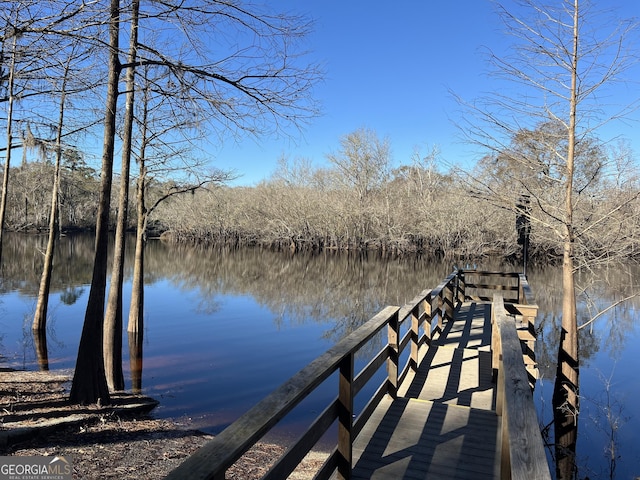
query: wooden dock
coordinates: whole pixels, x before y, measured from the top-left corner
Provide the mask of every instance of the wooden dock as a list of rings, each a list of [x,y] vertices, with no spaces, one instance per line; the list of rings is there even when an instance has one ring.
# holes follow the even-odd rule
[[[500,478],[500,417],[495,413],[496,395],[495,385],[492,381],[491,352],[491,304],[468,302],[461,305],[454,314],[454,319],[421,350],[417,369],[409,373],[400,386],[396,398],[386,395],[353,443],[353,479],[411,479],[424,478],[461,479]]]
[[[403,307],[387,307],[274,391],[168,475],[167,479],[224,479],[226,470],[306,397],[337,372],[336,397],[262,478],[266,480],[286,479],[325,433],[337,424],[336,446],[314,479],[507,479],[546,480],[551,479],[533,401],[532,388],[536,377],[534,325],[537,306],[525,277],[518,273],[463,271],[456,270],[434,289],[424,290]],[[354,371],[355,356],[373,339],[386,332],[388,342],[359,372]],[[386,366],[387,376],[361,411],[354,411],[354,397]]]

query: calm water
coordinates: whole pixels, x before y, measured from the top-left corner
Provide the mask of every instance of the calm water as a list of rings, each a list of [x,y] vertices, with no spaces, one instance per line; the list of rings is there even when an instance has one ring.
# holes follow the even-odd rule
[[[383,261],[376,258],[327,254],[293,256],[281,253],[252,250],[227,251],[168,246],[153,240],[147,246],[145,282],[145,317],[142,383],[144,393],[161,401],[155,416],[175,419],[188,418],[198,427],[216,434],[267,394],[387,304],[402,305],[424,288],[436,286],[452,269],[450,261],[436,264],[414,259]],[[640,475],[640,452],[636,445],[640,426],[640,382],[637,377],[640,331],[637,323],[639,304],[631,301],[600,318],[593,327],[582,330],[583,361],[581,381],[582,409],[579,431],[580,478],[610,478],[611,465],[606,456],[612,435],[615,440],[615,478],[625,479]],[[0,365],[32,369],[38,369],[31,327],[46,237],[10,235],[5,241],[0,299]],[[50,369],[74,367],[89,287],[94,240],[86,235],[62,238],[57,253],[50,305],[47,338]],[[551,398],[561,301],[558,295],[560,278],[558,269],[531,270],[528,276],[540,305],[538,355],[541,374],[535,393],[540,422],[547,425],[552,420]],[[327,380],[327,385],[292,414],[280,429],[283,435],[296,431],[314,417],[326,401],[336,393],[334,378]],[[593,302],[601,307],[638,289],[639,275],[614,276],[610,273],[596,277],[609,279],[611,286],[598,285]],[[125,331],[124,367],[128,387],[130,383]],[[129,300],[129,266],[125,288],[125,319]],[[487,263],[477,268],[518,270]],[[587,305],[581,305],[581,315],[588,315]],[[593,278],[581,278],[581,284],[588,284]]]

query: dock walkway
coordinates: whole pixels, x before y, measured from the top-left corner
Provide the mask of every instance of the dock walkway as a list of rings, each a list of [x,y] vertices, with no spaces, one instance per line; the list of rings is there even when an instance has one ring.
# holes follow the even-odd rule
[[[335,446],[313,479],[499,479],[551,480],[532,396],[536,376],[534,323],[538,308],[525,276],[517,273],[454,270],[439,286],[422,291],[403,307],[389,305],[289,379],[166,476],[169,480],[198,479],[224,480],[228,469],[292,410],[322,385],[333,384],[336,394],[307,429],[270,468],[262,480],[283,480],[295,471],[310,451],[329,434],[335,439]],[[356,411],[354,398],[367,386],[367,404]],[[368,363],[357,372],[355,358],[366,353]],[[372,357],[371,344],[377,345],[384,335],[388,339]],[[384,380],[378,384],[381,369],[387,370]]]
[[[411,479],[426,478],[461,479],[500,478],[500,419],[495,412],[496,394],[492,379],[491,356],[491,304],[484,302],[465,302],[456,309],[453,320],[448,322],[442,332],[432,339],[431,345],[423,345],[420,350],[418,369],[410,372],[399,387],[396,399],[386,394],[354,442],[353,451],[353,479]]]

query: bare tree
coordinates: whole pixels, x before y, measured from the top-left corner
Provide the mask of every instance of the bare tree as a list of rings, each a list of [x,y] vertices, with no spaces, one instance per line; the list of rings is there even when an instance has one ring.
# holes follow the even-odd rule
[[[113,390],[124,390],[124,378],[122,368],[122,328],[123,324],[122,295],[124,272],[125,235],[127,226],[130,170],[134,116],[135,80],[135,70],[133,66],[136,60],[137,52],[140,0],[133,0],[131,7],[130,32],[129,52],[127,62],[130,66],[126,73],[126,93],[120,183],[114,250],[109,294],[106,306],[103,339],[105,370],[108,386]]]
[[[31,198],[36,197],[35,211],[41,204],[40,212],[34,211],[34,224],[45,226],[47,216],[45,212],[45,192],[51,187],[52,199],[49,207],[49,236],[33,325],[33,329],[42,340],[42,345],[46,345],[45,331],[49,291],[53,264],[53,254],[58,225],[58,192],[60,184],[60,169],[64,151],[63,136],[70,133],[64,124],[65,105],[73,71],[77,70],[77,65],[86,60],[73,49],[78,43],[66,35],[69,24],[83,9],[83,5],[45,2],[12,2],[4,20],[7,24],[3,43],[10,42],[11,48],[9,74],[7,80],[7,97],[2,99],[8,104],[6,161],[2,195],[0,237],[5,227],[11,153],[14,148],[21,148],[23,153],[22,165],[19,170],[30,170],[26,163],[28,151],[36,149],[42,161],[40,165],[41,187],[34,184],[32,178],[24,192],[24,227],[29,226],[27,192],[32,192]],[[21,100],[23,118],[15,120],[23,125],[18,143],[13,142],[14,105],[16,98]],[[60,100],[56,110],[48,108],[49,100]],[[55,165],[50,169],[47,157],[51,152],[55,158]],[[53,183],[48,174],[53,171]],[[57,116],[57,123],[50,121]],[[46,134],[40,134],[38,130],[44,130]],[[53,133],[56,138],[49,138]]]
[[[7,22],[5,29],[5,34],[2,42],[4,46],[8,39],[10,43],[10,52],[8,52],[9,61],[7,79],[7,109],[6,132],[6,151],[2,187],[2,193],[0,199],[0,263],[1,265],[2,246],[2,242],[7,204],[8,189],[13,136],[13,111],[15,99],[15,91],[14,93],[17,59],[18,51],[17,50],[19,31],[16,27],[18,22],[19,9],[15,9],[15,20],[11,23]],[[5,56],[3,51],[3,57]]]
[[[53,261],[56,238],[59,233],[61,173],[65,152],[68,156],[74,148],[64,143],[65,137],[71,137],[93,125],[93,119],[83,119],[86,124],[79,126],[74,122],[67,122],[65,116],[71,98],[79,97],[81,93],[94,90],[95,85],[89,72],[91,66],[87,61],[91,54],[91,49],[71,37],[65,36],[65,25],[58,25],[54,22],[55,28],[39,28],[46,41],[47,52],[52,54],[56,46],[55,55],[48,56],[44,55],[41,75],[51,87],[48,96],[58,100],[57,123],[49,125],[49,116],[45,104],[47,89],[43,89],[42,94],[38,96],[38,116],[32,116],[31,121],[36,121],[55,132],[55,138],[51,140],[44,138],[34,138],[30,126],[27,130],[29,134],[22,139],[23,153],[30,147],[39,146],[45,155],[50,152],[54,155],[53,178],[48,223],[49,230],[47,246],[44,257],[44,262],[32,329],[44,336],[47,318],[48,303],[53,266]]]
[[[516,195],[530,193],[534,207],[531,219],[534,227],[545,228],[559,239],[562,260],[563,282],[562,330],[554,395],[557,417],[555,433],[558,450],[557,474],[561,478],[571,478],[571,468],[561,457],[572,457],[575,448],[577,419],[579,412],[579,353],[576,302],[575,272],[580,263],[576,258],[576,243],[581,237],[580,224],[575,216],[578,207],[585,197],[584,193],[603,173],[600,154],[605,150],[594,142],[598,126],[629,111],[635,104],[621,106],[611,113],[611,106],[601,104],[596,93],[611,85],[630,64],[632,58],[625,43],[635,26],[631,20],[606,23],[606,13],[596,11],[588,0],[566,0],[552,4],[529,0],[516,1],[523,15],[516,15],[502,7],[498,7],[510,34],[514,39],[513,54],[503,57],[492,55],[491,59],[499,78],[515,82],[514,91],[497,84],[495,94],[478,103],[468,105],[476,116],[463,128],[471,140],[489,149],[498,163],[506,153],[511,164],[519,163],[525,166],[521,178],[513,177],[519,187],[506,204],[504,193],[495,188],[491,177],[472,182],[480,195],[507,208],[516,209]],[[580,151],[590,144],[596,149],[582,155],[595,163],[579,168]],[[514,156],[508,141],[528,135]],[[532,177],[541,185],[552,185],[553,198],[549,198],[549,190],[532,187]]]
[[[165,72],[166,84],[153,83],[154,92],[163,96],[165,107],[182,119],[187,111],[191,119],[173,129],[173,136],[179,130],[202,131],[200,124],[213,125],[221,139],[234,130],[256,135],[282,130],[281,123],[300,126],[306,117],[315,114],[316,110],[309,98],[309,89],[318,78],[318,72],[312,64],[301,65],[291,44],[307,34],[309,24],[298,17],[273,15],[266,11],[250,11],[238,2],[222,2],[205,0],[193,4],[149,3],[143,15],[147,32],[134,39],[133,34],[143,33],[143,26],[137,24],[137,1],[131,23],[132,39],[129,58],[123,67],[128,69],[125,138],[123,149],[122,181],[112,280],[106,315],[107,324],[104,333],[109,379],[115,389],[122,385],[117,365],[121,363],[116,352],[121,352],[122,282],[124,235],[128,197],[128,172],[132,146],[131,139],[135,69],[152,66]],[[251,38],[246,38],[244,46],[238,47],[237,41],[227,45],[222,57],[217,59],[220,43],[225,44],[224,36],[230,34],[235,38],[244,38],[249,31]],[[139,211],[144,211],[144,183],[148,170],[141,161],[141,185],[138,193]],[[192,191],[212,180],[207,179],[173,189],[168,196],[184,191]],[[158,38],[153,32],[162,24],[166,29],[165,38]],[[228,175],[216,172],[213,177],[217,182]],[[141,309],[136,305],[136,318],[141,319]],[[146,223],[146,212],[141,220],[143,227]],[[217,49],[210,49],[214,43],[219,44]],[[144,229],[137,234],[145,238]],[[209,38],[212,31],[217,37]],[[135,295],[140,302],[143,297]]]
[[[119,77],[121,68],[118,56],[119,52],[120,10],[119,0],[111,0],[109,15],[109,40],[108,63],[107,98],[105,107],[104,130],[100,191],[96,229],[96,237],[94,263],[91,284],[70,395],[70,402],[75,404],[110,403],[110,396],[105,374],[103,350],[104,307],[107,271],[108,234],[113,168],[113,160],[116,132],[116,115]]]
[[[380,140],[374,131],[365,128],[361,128],[341,138],[341,150],[337,153],[327,155],[330,162],[336,167],[340,180],[346,188],[355,190],[358,198],[364,203],[376,189],[379,189],[382,184],[389,179],[391,156],[389,139]]]
[[[148,220],[159,206],[174,196],[185,194],[195,195],[196,191],[214,184],[221,183],[233,178],[232,174],[214,169],[209,172],[204,170],[202,163],[192,157],[193,152],[185,147],[185,142],[177,142],[176,138],[182,133],[181,126],[191,131],[189,121],[185,118],[178,120],[173,109],[166,110],[166,98],[162,92],[153,92],[153,87],[160,79],[149,79],[149,67],[144,67],[143,72],[141,98],[138,120],[138,149],[136,153],[139,172],[136,184],[136,205],[137,221],[131,297],[127,330],[131,334],[137,335],[135,344],[139,344],[143,334],[144,290],[144,248],[147,238]],[[155,194],[147,207],[149,186],[154,183],[154,176],[160,176],[176,169],[182,171],[183,181],[179,182],[173,181],[169,182],[162,188],[155,188]]]
[[[49,230],[48,239],[43,268],[34,317],[32,329],[39,332],[44,335],[47,317],[48,303],[53,265],[54,248],[59,226],[58,219],[58,195],[60,184],[60,170],[63,153],[62,137],[63,131],[65,106],[67,90],[67,82],[69,77],[71,60],[73,60],[73,55],[70,55],[63,67],[63,71],[60,92],[60,103],[58,123],[54,150],[55,154],[55,159],[53,185],[51,197],[51,205],[49,221]]]
[[[29,1],[19,2],[3,2],[2,20],[4,32],[0,38],[1,45],[0,58],[3,67],[7,66],[6,77],[3,71],[0,81],[6,84],[0,101],[7,104],[5,161],[2,194],[0,200],[0,260],[2,249],[2,237],[6,219],[12,151],[17,148],[23,148],[23,166],[26,162],[26,153],[29,148],[38,148],[41,154],[45,153],[50,140],[35,137],[31,131],[31,123],[37,123],[36,114],[29,118],[28,108],[24,108],[25,119],[16,118],[16,107],[18,103],[26,103],[35,97],[44,102],[42,98],[52,93],[51,87],[47,85],[50,66],[63,49],[60,45],[59,39],[53,38],[56,30],[61,28],[83,10],[85,6],[70,2],[54,2],[53,8],[51,2]],[[23,134],[18,137],[14,134],[14,123],[21,121],[25,125]],[[45,121],[47,128],[51,122]],[[14,143],[17,139],[22,140]]]
[[[328,159],[335,167],[337,181],[342,184],[345,193],[353,193],[355,197],[355,210],[353,211],[354,227],[358,231],[359,243],[366,243],[369,239],[372,221],[374,221],[370,207],[373,196],[378,193],[386,181],[390,179],[391,165],[391,153],[389,139],[380,140],[371,129],[361,128],[341,138],[341,150],[337,153],[327,155]]]

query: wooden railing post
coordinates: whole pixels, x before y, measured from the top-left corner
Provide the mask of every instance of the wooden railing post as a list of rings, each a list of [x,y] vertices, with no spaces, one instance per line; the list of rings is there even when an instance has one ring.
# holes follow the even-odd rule
[[[432,302],[431,291],[428,295],[423,302],[424,317],[423,324],[423,328],[425,336],[427,343],[427,345],[431,345],[432,326]]]
[[[454,315],[454,303],[455,293],[454,289],[455,281],[455,276],[445,287],[443,292],[445,312],[444,311],[446,322],[453,321]]]
[[[492,379],[494,383],[498,382],[498,373],[501,354],[500,336],[496,319],[497,315],[496,308],[496,302],[502,302],[502,295],[498,294],[495,294],[491,310],[491,339],[492,361]],[[498,387],[498,394],[496,402],[496,410],[500,416],[500,411],[498,404],[501,400],[499,397],[499,383],[497,383]]]
[[[444,303],[442,290],[441,290],[435,300],[437,301],[436,313],[437,317],[437,321],[438,331],[442,333],[443,327],[443,314],[444,308],[443,310]]]
[[[417,368],[419,359],[419,342],[420,338],[419,334],[420,320],[420,304],[417,304],[411,312],[411,343],[410,362],[412,370],[416,372]]]
[[[525,274],[520,274],[518,278],[519,292],[519,303],[517,306],[520,316],[518,326],[518,334],[521,340],[523,347],[523,356],[529,377],[530,383],[533,388],[538,377],[538,371],[535,350],[537,333],[535,327],[536,319],[538,311],[538,306]]]
[[[353,441],[352,437],[353,421],[353,389],[354,367],[354,354],[350,353],[344,358],[340,364],[339,373],[339,386],[338,399],[339,403],[338,422],[338,443],[337,447],[338,455],[338,478],[342,480],[348,480],[351,478],[352,466],[352,445]]]
[[[458,303],[463,303],[466,298],[466,285],[464,272],[463,270],[459,270],[457,275],[458,279],[457,286],[457,298]]]
[[[399,327],[399,322],[398,311],[389,319],[388,326],[388,340],[389,356],[387,360],[388,384],[388,393],[393,398],[397,398],[399,365],[399,340],[400,336]]]
[[[519,275],[518,276],[518,285],[517,283],[518,289],[518,294],[517,303],[526,303],[525,295],[524,290],[524,284],[522,280],[525,276],[521,274]]]

